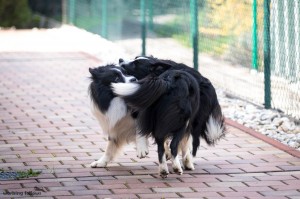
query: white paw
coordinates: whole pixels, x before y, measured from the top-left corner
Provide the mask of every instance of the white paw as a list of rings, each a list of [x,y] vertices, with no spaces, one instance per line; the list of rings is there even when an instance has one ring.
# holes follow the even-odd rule
[[[172,166],[174,173],[178,173],[176,174],[181,175],[183,174],[183,171],[179,160],[178,159],[178,155],[176,158],[172,160]]]
[[[146,157],[149,153],[149,151],[148,146],[144,145],[139,145],[141,146],[137,146],[137,157],[141,159]]]
[[[164,164],[160,164],[159,167],[159,175],[163,178],[167,178],[167,177],[169,173],[168,168],[166,163]]]
[[[94,168],[102,168],[107,166],[107,162],[99,160],[97,161],[95,161],[90,164],[91,167]]]
[[[183,159],[184,168],[187,170],[194,170],[195,169],[192,157],[190,156],[188,156],[184,161]]]
[[[146,137],[142,136],[139,136],[138,134],[137,139],[136,145],[137,151],[137,157],[141,159],[141,158],[145,158],[149,153],[148,145],[148,141]]]
[[[183,173],[183,172],[182,168],[177,166],[173,166],[173,169],[174,173],[179,174],[177,175],[182,175]]]

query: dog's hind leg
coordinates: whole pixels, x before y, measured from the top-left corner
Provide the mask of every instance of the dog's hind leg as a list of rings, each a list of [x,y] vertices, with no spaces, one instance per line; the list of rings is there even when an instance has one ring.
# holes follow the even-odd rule
[[[172,167],[174,172],[180,175],[182,175],[183,171],[178,157],[178,150],[180,139],[177,137],[173,137],[173,138],[170,145],[172,157],[171,159],[172,163]]]
[[[138,134],[136,136],[136,142],[137,154],[137,158],[138,156],[141,160],[141,158],[145,158],[146,156],[146,154],[147,156],[149,152],[148,145],[149,145],[148,140],[146,136],[142,136]]]
[[[159,167],[159,173],[162,178],[167,178],[167,177],[169,173],[167,163],[166,157],[164,149],[164,141],[160,141],[156,140],[156,142],[158,147],[158,151]]]
[[[193,156],[191,154],[190,150],[192,139],[192,138],[189,134],[188,138],[185,137],[180,143],[180,147],[182,151],[182,161],[185,169],[188,170],[194,170],[195,168],[194,169]]]
[[[92,162],[90,166],[93,168],[97,168],[97,167],[101,168],[102,167],[106,167],[109,162],[111,162],[120,151],[123,145],[123,143],[119,143],[117,140],[113,139],[109,139],[107,147],[104,154],[99,160]]]
[[[170,160],[172,156],[171,154],[170,145],[170,140],[168,139],[164,142],[164,146],[166,158],[168,160]]]

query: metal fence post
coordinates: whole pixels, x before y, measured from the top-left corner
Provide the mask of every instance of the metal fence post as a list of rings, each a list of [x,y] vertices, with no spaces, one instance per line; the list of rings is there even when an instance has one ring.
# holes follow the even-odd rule
[[[191,23],[190,28],[192,41],[193,51],[193,57],[194,69],[197,70],[198,70],[198,0],[190,0],[190,7]]]
[[[141,33],[142,41],[142,53],[141,53],[143,56],[146,55],[146,0],[140,0],[140,4],[141,16],[141,31],[142,35]]]
[[[105,38],[107,38],[107,0],[102,0],[101,11],[102,11],[101,28],[101,35]]]
[[[149,25],[149,29],[152,30],[153,30],[153,0],[148,0],[148,7],[147,5],[149,12],[149,23],[148,21]]]
[[[270,0],[264,0],[264,80],[265,94],[264,99],[265,103],[264,105],[267,109],[271,108],[271,83],[270,60]]]
[[[65,24],[67,23],[67,2],[68,4],[67,0],[62,0],[62,23]]]
[[[74,24],[75,26],[75,6],[76,2],[75,1],[77,0],[69,0],[68,2],[69,6],[68,13],[69,17],[68,15],[69,21],[68,19],[69,24]]]
[[[258,70],[257,53],[257,0],[253,0],[252,9],[253,17],[252,38],[252,70],[256,71]]]

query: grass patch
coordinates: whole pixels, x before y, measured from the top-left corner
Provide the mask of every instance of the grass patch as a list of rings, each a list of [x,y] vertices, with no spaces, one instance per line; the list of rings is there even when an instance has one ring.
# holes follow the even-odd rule
[[[32,177],[37,177],[40,173],[41,175],[41,171],[35,171],[30,168],[29,170],[25,171],[17,171],[18,175],[17,179],[27,178]]]
[[[202,27],[203,31],[199,31],[199,38],[198,42],[199,46],[199,52],[205,53],[217,56],[219,56],[225,53],[225,52],[230,46],[235,39],[235,36],[217,34],[213,32],[212,33],[206,32],[202,32],[208,29],[203,28]],[[192,43],[191,39],[190,30],[189,29],[188,31],[186,26],[182,25],[181,21],[183,17],[178,16],[180,17],[176,17],[176,20],[168,22],[164,24],[154,24],[154,31],[158,36],[163,37],[167,37],[175,39],[177,41],[183,45],[187,47],[192,48]]]
[[[223,54],[230,46],[230,44],[234,41],[234,37],[232,36],[211,35],[201,34],[200,32],[199,39],[199,51],[202,52],[210,54],[219,56]]]
[[[0,178],[9,179],[15,179],[17,180],[31,177],[35,177],[39,175],[40,173],[41,175],[41,171],[35,171],[30,168],[29,170],[21,171],[5,171],[5,170],[1,168],[0,171],[0,175],[4,175]]]
[[[231,36],[213,35],[204,34],[200,33],[198,42],[199,46],[199,52],[206,53],[213,55],[219,56],[223,54],[229,47],[231,43],[235,40],[235,37]],[[184,32],[184,30],[179,31],[177,27],[171,26],[160,26],[159,28],[155,28],[155,31],[159,36],[164,37],[170,37],[174,39],[183,45],[187,47],[192,47],[192,41],[191,43],[189,32]]]

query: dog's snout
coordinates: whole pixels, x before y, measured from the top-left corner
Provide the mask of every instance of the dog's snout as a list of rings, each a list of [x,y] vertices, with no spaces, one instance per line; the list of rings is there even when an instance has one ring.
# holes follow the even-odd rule
[[[133,78],[132,79],[131,77],[130,82],[136,82],[137,80],[135,77]]]
[[[119,59],[119,64],[123,63],[124,61],[124,59],[120,58]]]

